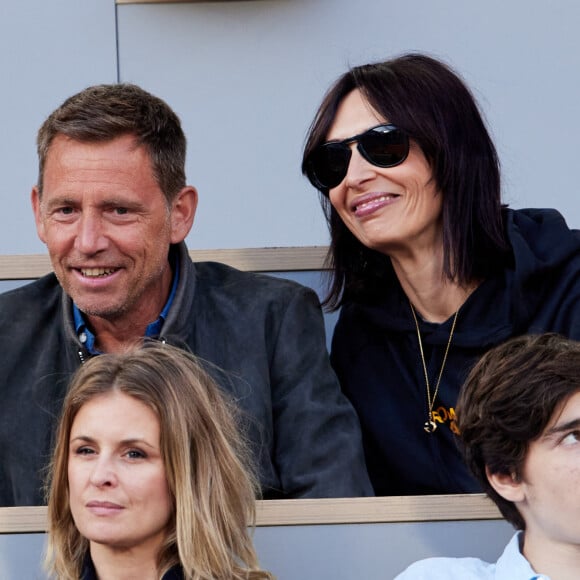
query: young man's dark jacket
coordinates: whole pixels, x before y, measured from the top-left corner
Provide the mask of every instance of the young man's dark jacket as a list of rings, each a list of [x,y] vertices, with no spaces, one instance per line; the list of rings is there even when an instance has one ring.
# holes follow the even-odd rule
[[[179,286],[159,337],[191,351],[208,363],[207,368],[224,390],[233,396],[241,409],[258,467],[263,496],[269,498],[364,496],[372,493],[364,462],[358,420],[351,406],[342,394],[329,364],[325,345],[323,321],[317,297],[313,291],[293,282],[236,270],[218,263],[192,263],[184,244],[173,248],[180,265]],[[53,273],[34,282],[0,296],[0,506],[43,505],[43,469],[49,457],[55,425],[70,376],[88,356],[77,336],[72,316],[72,301],[63,292]]]

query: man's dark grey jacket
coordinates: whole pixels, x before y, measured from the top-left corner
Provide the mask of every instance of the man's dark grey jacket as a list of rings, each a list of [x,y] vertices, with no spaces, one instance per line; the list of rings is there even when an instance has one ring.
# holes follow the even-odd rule
[[[175,298],[159,337],[189,350],[209,363],[208,369],[224,390],[234,397],[247,420],[248,435],[255,453],[264,498],[365,496],[372,493],[363,457],[359,424],[353,409],[341,393],[327,356],[321,312],[315,292],[293,282],[236,270],[218,263],[192,263],[184,245],[175,246],[180,264],[180,279]],[[70,376],[87,356],[75,332],[70,298],[64,294],[53,273],[0,297],[0,506],[43,505],[42,484],[55,426]]]

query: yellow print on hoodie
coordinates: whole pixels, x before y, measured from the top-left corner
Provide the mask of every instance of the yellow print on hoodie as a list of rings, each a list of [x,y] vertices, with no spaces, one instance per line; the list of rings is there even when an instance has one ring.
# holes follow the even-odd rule
[[[432,414],[432,420],[439,424],[447,424],[452,432],[456,435],[459,435],[459,430],[457,426],[456,419],[455,409],[451,406],[448,410],[444,406],[440,406],[436,409],[433,409]]]

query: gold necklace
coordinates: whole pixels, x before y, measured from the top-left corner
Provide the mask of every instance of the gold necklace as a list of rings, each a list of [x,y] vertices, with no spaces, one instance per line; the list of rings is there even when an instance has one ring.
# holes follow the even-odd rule
[[[437,425],[433,419],[433,409],[435,401],[439,388],[441,379],[446,362],[453,336],[459,311],[459,308],[455,313],[447,344],[435,387],[433,394],[431,395],[430,383],[429,381],[419,325],[413,304],[409,301],[411,310],[415,324],[422,364],[423,368],[426,387],[428,414],[428,419],[424,424],[424,430],[428,433],[432,433],[437,429]]]

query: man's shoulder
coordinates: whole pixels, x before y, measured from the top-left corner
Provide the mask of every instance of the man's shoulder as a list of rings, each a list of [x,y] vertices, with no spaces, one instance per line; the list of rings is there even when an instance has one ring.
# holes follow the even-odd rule
[[[46,304],[46,300],[53,296],[60,297],[61,293],[61,288],[59,282],[54,274],[48,274],[43,277],[8,291],[0,294],[0,308],[3,309],[10,307],[25,306],[32,306],[38,304],[39,299]]]
[[[34,352],[44,349],[48,344],[57,345],[59,340],[57,334],[61,326],[62,291],[54,275],[49,275],[40,279],[0,295],[0,345],[5,355],[3,365],[4,372],[7,364],[22,365],[22,360],[19,354],[27,352],[29,357]],[[30,350],[35,343],[37,346],[35,351]]]
[[[7,316],[13,319],[18,312],[36,310],[46,310],[59,303],[62,291],[55,274],[49,274],[32,282],[0,294],[0,318]]]
[[[234,294],[244,294],[253,295],[257,298],[292,296],[298,293],[313,293],[313,290],[295,281],[266,274],[239,270],[223,263],[213,262],[195,262],[196,291],[207,292],[219,291]]]

